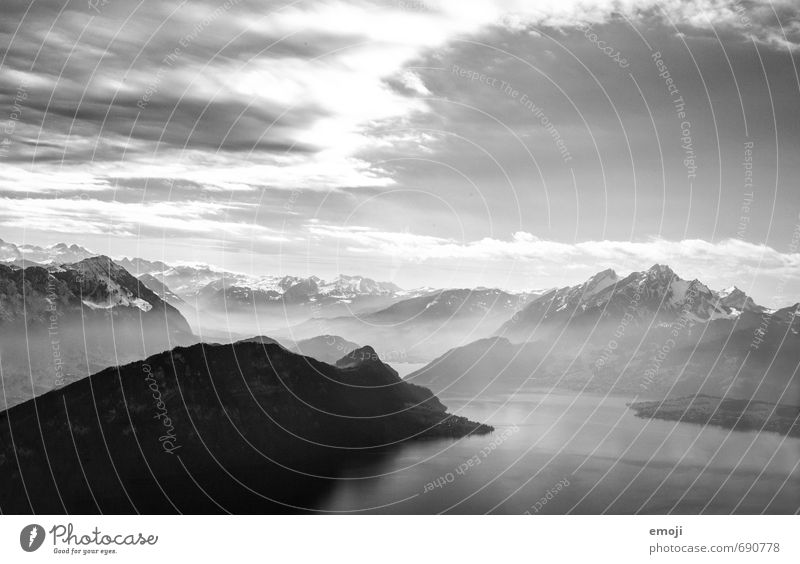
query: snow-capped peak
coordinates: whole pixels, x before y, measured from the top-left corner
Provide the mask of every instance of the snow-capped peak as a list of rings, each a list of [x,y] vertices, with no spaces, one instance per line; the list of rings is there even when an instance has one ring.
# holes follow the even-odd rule
[[[723,307],[740,312],[745,311],[760,312],[767,311],[763,307],[758,305],[744,292],[735,286],[732,286],[723,290],[718,293],[720,303]]]
[[[103,256],[96,256],[71,264],[65,264],[55,268],[62,270],[72,270],[79,274],[84,296],[82,301],[84,305],[92,309],[109,309],[120,306],[125,307],[135,307],[145,312],[151,311],[153,305],[139,296],[133,289],[126,286],[124,281],[126,277],[135,280],[125,269],[113,262],[110,258]]]
[[[582,294],[584,300],[588,299],[598,294],[607,288],[617,283],[620,279],[614,270],[610,269],[607,269],[596,274],[587,281],[583,286],[583,290]]]
[[[341,274],[333,280],[329,282],[317,279],[320,293],[324,295],[347,297],[351,297],[357,295],[392,295],[402,290],[392,283],[384,282],[379,282],[372,279],[360,276],[354,276]]]
[[[45,247],[30,244],[18,245],[0,240],[0,261],[14,261],[23,260],[34,263],[43,264],[59,264],[76,262],[88,258],[97,254],[75,244],[69,245],[62,243],[58,243]]]

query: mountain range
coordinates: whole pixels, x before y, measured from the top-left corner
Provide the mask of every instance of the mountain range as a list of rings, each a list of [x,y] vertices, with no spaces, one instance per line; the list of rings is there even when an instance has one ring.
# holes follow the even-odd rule
[[[342,274],[329,281],[316,276],[257,276],[220,270],[206,265],[183,265],[169,266],[162,262],[124,258],[118,262],[152,287],[179,309],[199,333],[218,336],[223,326],[226,332],[242,336],[256,332],[273,331],[314,318],[326,318],[367,313],[386,307],[399,301],[430,292],[428,288],[407,291],[390,282],[380,282],[367,277]]]
[[[288,349],[304,356],[308,356],[320,361],[330,364],[334,364],[340,359],[353,351],[361,348],[358,344],[334,335],[322,335],[308,339],[299,341]]]
[[[608,321],[616,322],[624,317],[634,326],[670,324],[681,318],[692,324],[721,319],[734,319],[744,312],[759,314],[767,310],[757,305],[740,290],[734,287],[717,293],[698,280],[684,281],[667,266],[655,265],[646,271],[633,273],[623,278],[610,269],[598,273],[582,284],[549,291],[525,307],[502,327],[498,333],[513,340],[524,341],[547,338],[566,329],[572,332],[585,331],[587,336],[599,332]]]
[[[800,405],[800,383],[796,371],[800,365],[799,304],[773,311],[760,306],[735,287],[718,293],[697,280],[685,281],[666,266],[656,264],[648,270],[620,277],[610,269],[599,273],[582,284],[551,291],[531,301],[502,326],[494,336],[449,351],[407,379],[431,387],[436,393],[460,395],[507,394],[528,389],[557,386],[581,390],[658,398],[704,394],[741,399],[751,399]]]
[[[449,413],[430,390],[402,381],[394,370],[380,361],[369,346],[352,351],[333,366],[291,353],[279,345],[265,341],[218,345],[200,344],[155,355],[145,360],[103,371],[0,413],[0,509],[4,513],[236,513],[297,512],[330,488],[343,460],[361,455],[381,456],[402,441],[438,437],[454,438],[491,432],[492,428]]]
[[[327,318],[315,318],[278,333],[292,339],[307,338],[321,332],[330,332],[352,341],[372,343],[382,358],[397,362],[422,362],[431,360],[445,351],[491,334],[516,311],[538,295],[534,292],[514,294],[496,289],[478,288],[474,289],[453,289],[433,291],[425,295],[405,299],[379,310],[362,314]]]
[[[448,413],[441,400],[495,400],[524,392],[558,388],[628,396],[638,416],[797,434],[797,407],[800,403],[800,304],[774,310],[763,307],[735,286],[717,292],[698,280],[685,280],[664,264],[624,276],[605,269],[578,285],[538,292],[513,293],[489,288],[404,291],[393,284],[344,274],[328,282],[316,277],[253,277],[199,265],[171,266],[163,262],[95,256],[78,246],[31,247],[0,243],[0,270],[0,363],[4,404],[0,406],[0,513],[297,512],[326,496],[345,464],[362,455],[373,462],[402,442],[424,438],[454,438],[491,431],[490,427]],[[389,363],[428,362],[423,368],[401,379]],[[199,337],[190,322],[203,330]]]
[[[52,389],[85,377],[103,368],[124,364],[173,347],[197,342],[189,325],[179,311],[167,303],[137,279],[107,257],[97,256],[71,264],[19,267],[0,264],[0,364],[3,376],[3,395],[0,407],[10,406]]]
[[[434,289],[425,287],[406,291],[391,282],[381,282],[362,276],[340,275],[331,280],[324,280],[316,276],[256,276],[225,271],[206,265],[169,265],[162,261],[127,257],[113,260],[167,303],[179,310],[194,332],[208,341],[238,341],[254,334],[272,333],[287,342],[309,340],[324,334],[335,334],[351,342],[371,343],[383,358],[399,361],[428,361],[451,348],[491,334],[516,311],[540,292],[513,293],[491,288],[461,289]],[[7,252],[0,253],[0,259],[28,260],[34,257],[44,265],[61,265],[67,248],[76,256],[93,255],[86,248],[61,243],[48,247],[19,246],[4,243]]]
[[[405,291],[390,282],[381,282],[362,276],[340,275],[334,279],[327,281],[315,276],[304,277],[294,276],[257,276],[231,272],[206,265],[169,265],[162,261],[123,257],[115,260],[117,264],[139,278],[143,278],[150,284],[159,285],[158,290],[168,297],[176,296],[185,302],[194,302],[201,306],[220,310],[269,306],[279,302],[283,305],[312,304],[319,301],[318,305],[335,303],[348,304],[357,309],[368,306],[352,303],[367,298],[385,298],[371,301],[382,307],[396,299],[419,295],[417,291]],[[76,262],[99,255],[80,246],[61,243],[46,247],[31,245],[18,245],[0,240],[0,262],[23,267],[23,260],[30,265],[58,265]]]
[[[0,262],[17,263],[21,266],[23,261],[32,265],[53,263],[54,264],[77,262],[98,255],[78,245],[61,243],[46,247],[27,244],[20,245],[0,240]]]
[[[169,265],[161,261],[96,257],[69,264],[57,260],[92,253],[75,245],[60,244],[45,248],[2,243],[0,258],[11,259],[0,271],[0,327],[8,406],[105,367],[142,359],[148,354],[199,341],[230,342],[265,333],[285,344],[288,350],[330,363],[367,342],[384,362],[430,362],[411,377],[441,393],[472,394],[485,388],[509,394],[521,386],[557,386],[651,397],[674,397],[700,393],[798,404],[795,371],[799,360],[797,305],[775,310],[764,308],[735,286],[716,292],[698,280],[685,280],[663,264],[622,277],[611,269],[599,272],[581,284],[538,292],[513,293],[489,288],[404,291],[393,284],[345,274],[327,282],[316,276],[251,276],[223,271],[204,265]],[[46,328],[52,303],[60,308],[57,318],[64,335],[56,354]],[[16,263],[35,258],[43,265],[23,268]]]

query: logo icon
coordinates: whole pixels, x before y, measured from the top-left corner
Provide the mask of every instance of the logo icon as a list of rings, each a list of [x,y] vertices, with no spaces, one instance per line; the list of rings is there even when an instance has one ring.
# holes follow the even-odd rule
[[[45,529],[40,525],[34,523],[23,528],[20,534],[20,544],[22,549],[27,552],[33,552],[40,548],[45,539]]]

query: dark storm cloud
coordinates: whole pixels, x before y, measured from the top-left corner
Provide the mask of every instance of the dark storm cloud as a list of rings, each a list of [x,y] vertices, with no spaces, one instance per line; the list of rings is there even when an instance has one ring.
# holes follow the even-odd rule
[[[751,240],[786,244],[800,204],[800,193],[791,189],[791,179],[800,172],[793,156],[800,140],[800,122],[775,117],[795,114],[799,90],[790,53],[775,43],[754,42],[722,26],[718,41],[712,30],[680,24],[681,35],[662,18],[648,17],[636,23],[645,40],[627,23],[618,18],[591,29],[610,50],[607,55],[579,29],[529,28],[522,32],[498,28],[466,41],[454,40],[447,48],[413,64],[426,87],[435,93],[434,112],[405,124],[409,130],[433,135],[431,143],[398,145],[402,156],[426,158],[434,146],[436,163],[398,161],[385,165],[406,185],[436,186],[437,193],[457,202],[476,238],[490,219],[483,199],[473,196],[476,186],[490,199],[494,218],[504,218],[540,236],[557,238],[590,237],[624,238],[654,232],[667,238],[736,236],[744,194],[742,164],[745,140],[755,143],[759,203],[749,218]],[[680,118],[652,55],[658,52],[684,99],[697,172],[689,179]],[[371,158],[392,158],[393,149],[374,153]],[[619,52],[625,66],[613,60]],[[564,145],[572,158],[565,162]],[[549,132],[543,121],[554,124]]]
[[[37,146],[36,161],[110,160],[152,151],[151,141],[159,141],[159,151],[168,148],[279,154],[316,151],[310,143],[298,142],[295,135],[326,115],[324,108],[296,99],[291,107],[264,99],[255,91],[249,95],[236,91],[236,84],[227,83],[249,60],[302,59],[318,56],[356,42],[356,38],[303,32],[285,39],[270,32],[244,29],[250,13],[265,15],[282,4],[256,4],[240,2],[215,15],[222,2],[191,2],[96,3],[96,11],[84,1],[61,5],[54,2],[4,3],[0,38],[7,47],[0,82],[0,94],[11,99],[21,88],[25,89],[24,111],[19,121],[18,136],[28,124],[42,142],[20,136],[17,140],[24,145],[9,153],[9,159],[30,162],[34,156],[29,147]],[[267,94],[277,86],[266,82],[258,86]],[[94,144],[76,142],[76,137],[98,139]],[[214,81],[216,73],[230,73]],[[63,139],[59,152],[59,142],[47,137]]]

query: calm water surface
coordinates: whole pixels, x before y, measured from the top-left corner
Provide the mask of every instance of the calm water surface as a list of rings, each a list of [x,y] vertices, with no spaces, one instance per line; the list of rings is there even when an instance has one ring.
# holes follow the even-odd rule
[[[444,403],[455,413],[492,424],[496,429],[492,435],[462,439],[409,442],[397,448],[359,457],[350,464],[318,508],[325,511],[369,511],[379,513],[537,513],[541,514],[588,513],[795,513],[800,507],[800,440],[770,433],[732,432],[727,429],[637,418],[626,405],[631,399],[559,391],[477,401],[443,397]]]

